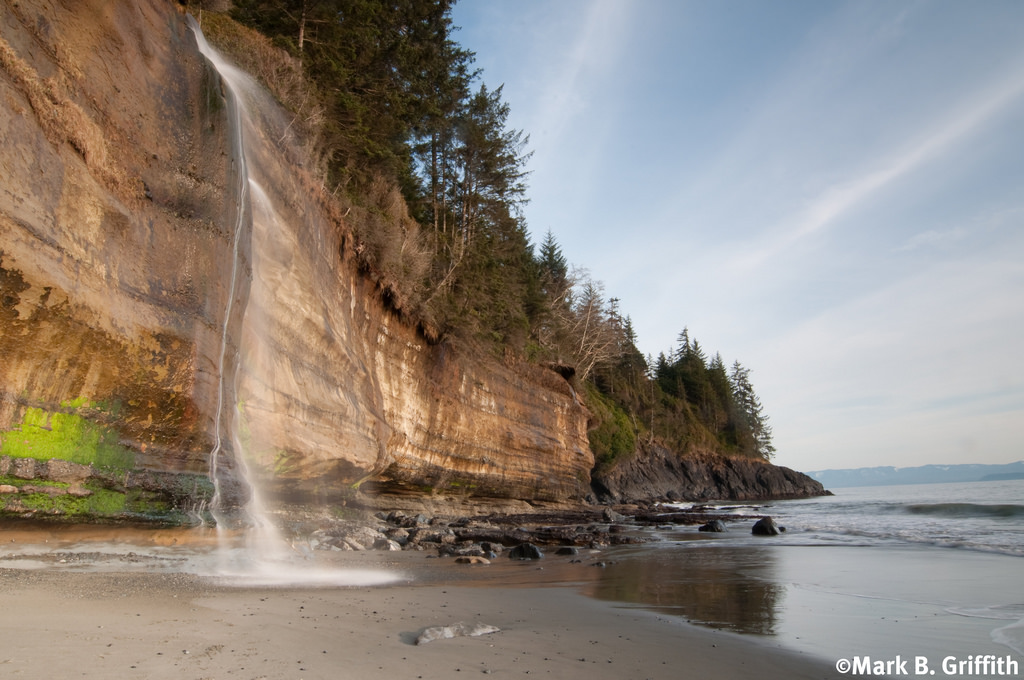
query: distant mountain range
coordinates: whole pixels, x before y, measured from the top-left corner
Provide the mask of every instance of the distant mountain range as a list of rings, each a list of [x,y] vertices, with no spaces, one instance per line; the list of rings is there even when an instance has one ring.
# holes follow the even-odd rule
[[[1016,479],[1024,479],[1024,460],[1013,463],[996,465],[986,464],[932,465],[901,468],[886,466],[851,469],[829,469],[805,473],[823,484],[827,489],[857,486],[871,486],[980,481],[992,481]]]

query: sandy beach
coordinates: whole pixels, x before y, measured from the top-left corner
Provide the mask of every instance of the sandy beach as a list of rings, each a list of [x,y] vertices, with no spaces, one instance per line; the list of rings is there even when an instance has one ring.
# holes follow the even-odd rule
[[[541,676],[563,678],[822,678],[836,675],[824,662],[748,637],[691,626],[675,618],[590,599],[573,588],[520,584],[508,588],[481,570],[491,567],[459,565],[405,553],[393,558],[353,554],[344,558],[356,567],[399,568],[404,578],[396,584],[371,587],[229,587],[204,577],[181,573],[81,572],[55,570],[0,569],[0,677],[246,679],[383,678],[438,679],[480,674],[502,677]],[[500,632],[415,644],[416,637],[428,627],[477,622],[497,627]]]

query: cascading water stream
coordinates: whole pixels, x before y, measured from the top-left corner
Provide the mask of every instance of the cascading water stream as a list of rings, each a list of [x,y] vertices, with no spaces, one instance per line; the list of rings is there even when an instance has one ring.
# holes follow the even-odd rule
[[[225,75],[228,66],[210,46],[194,18],[190,14],[186,19],[194,34],[200,51],[222,77],[224,84],[231,137],[232,157],[236,164],[235,211],[235,221],[232,231],[232,247],[231,270],[227,299],[221,331],[221,339],[217,367],[217,397],[214,428],[216,443],[210,454],[209,474],[215,490],[210,509],[219,528],[225,526],[227,520],[221,512],[223,497],[219,474],[220,458],[223,451],[223,414],[225,402],[226,378],[226,362],[229,343],[229,326],[234,312],[240,255],[239,250],[249,202],[248,187],[248,177],[243,136],[241,101]]]
[[[234,221],[232,233],[232,260],[228,299],[225,306],[218,360],[217,407],[214,422],[216,442],[210,454],[209,473],[215,489],[210,511],[217,525],[219,549],[217,575],[241,584],[366,585],[390,582],[400,578],[395,573],[375,570],[345,570],[317,568],[310,562],[310,548],[297,548],[285,541],[264,505],[255,476],[251,474],[244,456],[246,445],[239,436],[241,415],[237,405],[239,372],[242,368],[242,342],[259,345],[262,329],[248,305],[240,309],[235,306],[248,299],[261,284],[255,266],[248,295],[241,289],[243,241],[251,236],[252,260],[258,260],[260,241],[257,234],[281,227],[272,201],[253,176],[247,158],[249,150],[246,129],[254,125],[245,99],[265,96],[248,76],[226,61],[206,40],[199,25],[192,16],[187,16],[188,24],[193,32],[200,52],[219,76],[223,84],[236,180],[234,190]],[[249,488],[249,499],[244,505],[241,516],[232,516],[226,512],[222,481],[226,441],[230,442],[235,472]],[[240,318],[238,349],[230,358],[232,321]],[[250,355],[259,356],[259,347],[248,347]],[[258,360],[248,370],[260,370]]]

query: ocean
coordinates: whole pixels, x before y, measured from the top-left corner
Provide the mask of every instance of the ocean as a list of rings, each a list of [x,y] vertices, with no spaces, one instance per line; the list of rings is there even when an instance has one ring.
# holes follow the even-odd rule
[[[619,551],[600,579],[583,586],[593,597],[650,609],[689,623],[756,637],[767,643],[830,659],[840,669],[844,662],[864,664],[864,660],[898,660],[888,675],[915,674],[913,663],[920,659],[919,675],[994,677],[1013,675],[1014,666],[995,667],[1011,659],[1024,669],[1024,480],[989,482],[843,488],[830,497],[751,504],[710,504],[709,510],[738,516],[769,515],[788,531],[776,537],[751,536],[752,519],[734,519],[723,534],[700,533],[691,527],[658,530],[661,541]]]
[[[840,489],[831,497],[773,503],[761,510],[777,514],[783,524],[790,523],[803,540],[858,545],[904,545],[968,550],[1024,557],[1024,480],[872,487],[853,487]]]

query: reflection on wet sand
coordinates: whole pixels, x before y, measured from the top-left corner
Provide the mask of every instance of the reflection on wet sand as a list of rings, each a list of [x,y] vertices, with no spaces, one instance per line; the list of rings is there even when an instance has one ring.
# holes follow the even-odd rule
[[[706,548],[689,550],[652,550],[621,555],[617,560],[600,570],[600,579],[583,586],[583,592],[598,599],[637,604],[652,610],[686,618],[694,623],[744,633],[774,635],[783,604],[785,589],[779,582],[774,552],[753,547],[747,548],[716,549]]]

